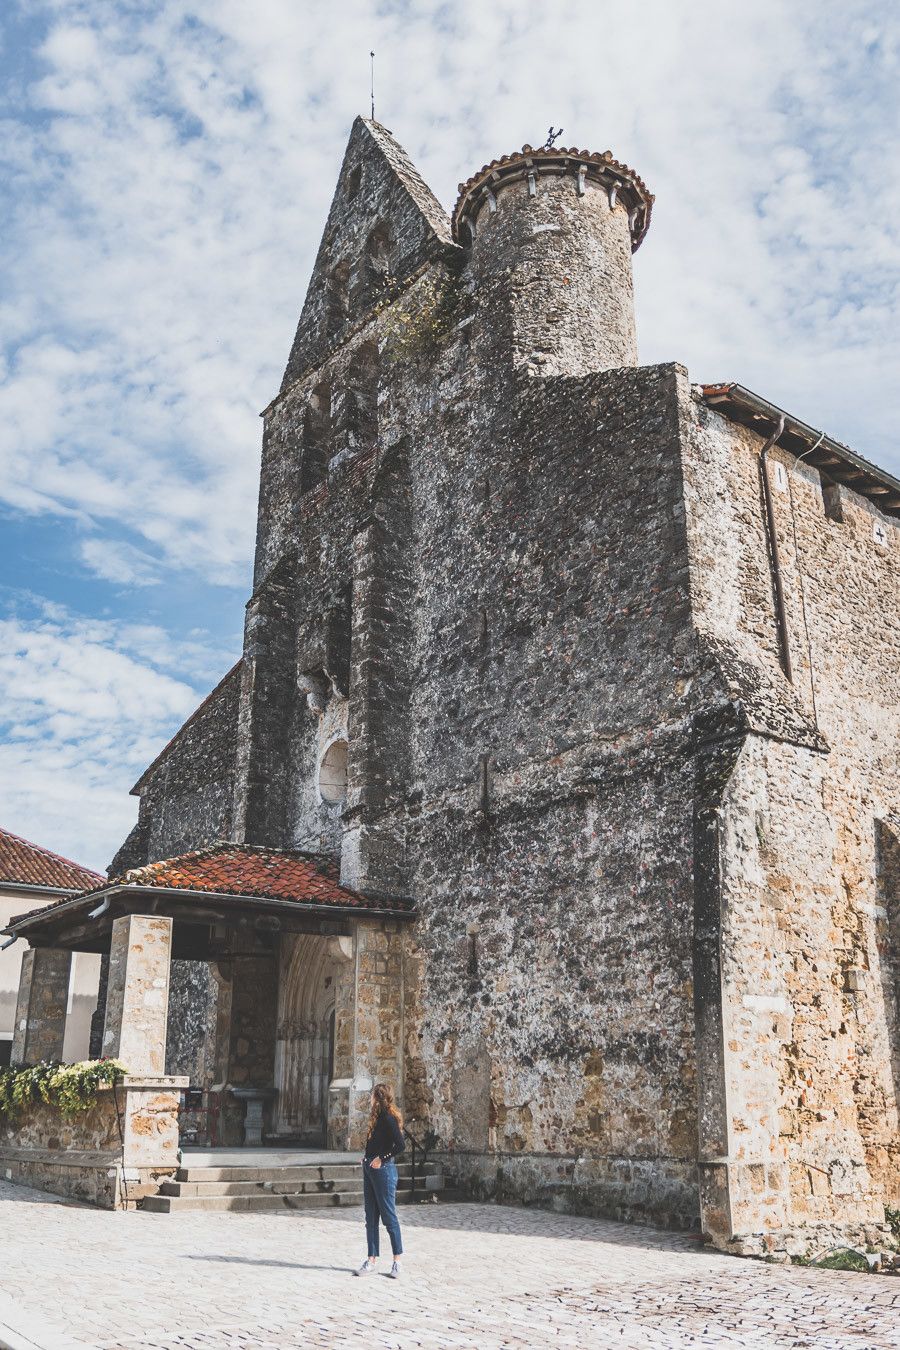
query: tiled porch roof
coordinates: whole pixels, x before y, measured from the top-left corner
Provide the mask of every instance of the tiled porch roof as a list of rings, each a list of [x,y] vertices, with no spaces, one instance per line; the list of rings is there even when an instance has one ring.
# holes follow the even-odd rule
[[[211,893],[344,907],[397,909],[410,907],[400,900],[376,900],[339,884],[339,871],[334,862],[323,855],[223,842],[200,850],[132,869],[93,889],[98,891],[114,887],[157,888]]]
[[[190,922],[191,910],[203,911],[208,921],[210,908],[220,911],[223,923],[244,911],[284,913],[292,908],[317,912],[332,910],[336,918],[350,914],[413,919],[417,908],[409,898],[360,892],[340,885],[337,865],[325,855],[224,842],[126,871],[75,895],[13,917],[3,932],[28,937],[39,930],[64,944],[77,928],[79,937],[97,937],[119,914],[140,912],[149,892],[159,892],[152,911]],[[86,911],[92,934],[83,931]],[[101,945],[83,950],[103,950]]]

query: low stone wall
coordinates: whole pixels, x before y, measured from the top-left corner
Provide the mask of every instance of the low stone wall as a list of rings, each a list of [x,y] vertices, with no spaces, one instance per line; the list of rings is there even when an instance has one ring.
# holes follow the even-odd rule
[[[429,1161],[440,1162],[451,1185],[459,1186],[478,1198],[490,1198],[502,1202],[540,1205],[563,1213],[599,1216],[679,1230],[697,1230],[700,1226],[699,1192],[695,1165],[679,1160],[574,1157],[534,1154],[483,1153],[454,1150],[429,1154]]]
[[[0,1175],[10,1181],[110,1209],[134,1208],[145,1196],[157,1193],[160,1182],[172,1176],[177,1168],[179,1091],[188,1084],[187,1078],[127,1078],[116,1088],[100,1089],[95,1106],[68,1119],[55,1107],[35,1102],[11,1121],[0,1117]]]

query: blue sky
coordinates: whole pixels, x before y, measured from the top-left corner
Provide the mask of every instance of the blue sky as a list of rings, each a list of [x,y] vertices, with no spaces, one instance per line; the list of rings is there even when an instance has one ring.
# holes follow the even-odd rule
[[[641,360],[684,360],[696,381],[737,379],[896,472],[900,464],[894,414],[900,392],[898,337],[900,14],[878,0],[746,1],[478,0],[420,4],[246,0],[8,0],[2,11],[0,383],[0,823],[89,864],[104,867],[135,817],[128,789],[173,730],[238,655],[253,545],[261,409],[277,389],[352,118],[368,108],[368,50],[377,50],[378,117],[393,129],[448,208],[460,181],[488,160],[563,125],[565,143],[607,150],[636,167],[658,197],[652,227],[635,263]]]

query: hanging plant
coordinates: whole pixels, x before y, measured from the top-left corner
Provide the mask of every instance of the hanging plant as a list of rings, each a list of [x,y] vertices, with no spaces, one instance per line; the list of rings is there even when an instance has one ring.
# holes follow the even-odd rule
[[[12,1119],[25,1111],[32,1105],[39,1102],[56,1107],[64,1116],[71,1117],[94,1106],[101,1088],[111,1086],[122,1080],[127,1070],[118,1060],[104,1059],[70,1064],[62,1064],[42,1062],[34,1066],[18,1066],[0,1069],[0,1118]]]

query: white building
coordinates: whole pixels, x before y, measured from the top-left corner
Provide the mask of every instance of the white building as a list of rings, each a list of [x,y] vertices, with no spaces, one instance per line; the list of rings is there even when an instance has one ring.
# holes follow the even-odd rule
[[[0,828],[0,931],[15,916],[39,909],[103,882],[103,876]],[[73,958],[68,1000],[68,1013],[63,1058],[69,1063],[88,1058],[91,1017],[96,1006],[101,956],[91,953],[77,953]],[[9,1063],[23,953],[26,949],[25,943],[19,941],[0,950],[0,1067]]]

